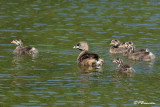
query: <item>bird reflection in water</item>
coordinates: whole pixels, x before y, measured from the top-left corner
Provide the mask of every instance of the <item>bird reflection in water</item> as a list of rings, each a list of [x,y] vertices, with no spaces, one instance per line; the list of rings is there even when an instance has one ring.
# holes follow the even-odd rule
[[[25,61],[25,63],[28,59],[29,63],[31,61],[32,62],[36,62],[36,60],[38,56],[34,54],[35,55],[15,55],[13,58],[12,62],[14,65],[15,67],[13,68],[17,70],[24,69],[22,68],[26,65],[22,63]],[[33,64],[30,68],[34,68]]]
[[[93,66],[88,66],[78,65],[79,70],[80,70],[82,75],[89,78],[95,77],[99,78],[100,74],[101,76],[102,70],[102,66],[101,68],[91,67]]]
[[[117,78],[121,78],[134,77],[134,74],[136,73],[132,72],[122,72],[116,71],[115,74],[116,79]]]

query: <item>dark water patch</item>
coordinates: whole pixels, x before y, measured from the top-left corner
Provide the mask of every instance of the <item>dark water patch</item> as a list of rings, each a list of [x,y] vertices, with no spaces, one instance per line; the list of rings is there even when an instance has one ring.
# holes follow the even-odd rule
[[[13,2],[9,2],[11,3],[6,3],[12,5],[18,4],[20,3]]]

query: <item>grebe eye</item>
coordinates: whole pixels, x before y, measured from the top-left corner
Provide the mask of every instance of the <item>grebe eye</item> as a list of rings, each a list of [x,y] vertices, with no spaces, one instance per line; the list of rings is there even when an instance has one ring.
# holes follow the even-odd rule
[[[77,46],[80,46],[80,43],[78,43]]]

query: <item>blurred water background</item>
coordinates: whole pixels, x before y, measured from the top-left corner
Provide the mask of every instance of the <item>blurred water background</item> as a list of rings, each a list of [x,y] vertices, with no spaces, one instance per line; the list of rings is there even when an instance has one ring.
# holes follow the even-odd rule
[[[159,86],[160,80],[160,47],[160,0],[29,0],[0,0],[0,103],[1,107],[57,107],[62,106],[69,107],[73,106],[78,107],[109,107],[122,106],[124,107],[139,106],[138,104],[134,104],[135,101],[154,102],[155,104],[146,105],[156,107],[160,106],[160,90]],[[133,41],[136,45],[137,48],[147,48],[156,55],[156,59],[151,62],[137,62],[129,60],[121,55],[114,55],[109,53],[109,44],[112,39],[118,39],[123,42],[126,41]],[[100,72],[96,72],[91,69],[78,67],[76,60],[80,52],[72,47],[80,41],[87,41],[90,46],[90,51],[94,53],[98,53],[100,57],[105,60],[105,64]],[[17,56],[12,53],[16,46],[10,43],[12,39],[22,39],[25,46],[33,46],[39,49],[39,53],[37,57],[26,56]],[[117,65],[112,63],[112,60],[117,57],[120,57],[137,71],[132,75],[130,76],[118,74],[115,70]]]

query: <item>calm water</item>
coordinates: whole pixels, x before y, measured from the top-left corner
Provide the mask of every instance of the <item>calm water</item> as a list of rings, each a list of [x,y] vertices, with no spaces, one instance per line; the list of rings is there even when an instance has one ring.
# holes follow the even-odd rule
[[[104,107],[108,106],[112,107],[119,106],[140,106],[133,103],[136,101],[143,101],[147,103],[154,102],[155,104],[146,105],[156,107],[160,106],[160,56],[160,43],[160,0],[78,0],[50,0],[46,1],[42,0],[13,0],[15,1],[0,0],[0,106],[5,107],[27,107],[43,107],[62,106],[69,107],[73,106],[78,107]],[[121,55],[113,55],[109,53],[109,44],[112,39],[119,39],[122,41],[133,41],[136,45],[137,48],[147,48],[157,56],[154,62],[136,62],[129,60]],[[72,48],[78,41],[87,41],[90,46],[90,51],[97,53],[105,60],[105,64],[100,72],[96,72],[90,68],[82,68],[77,66],[76,59],[80,52]],[[16,47],[10,43],[12,40],[18,38],[23,40],[25,46],[29,45],[38,48],[40,52],[37,57],[25,56],[18,56],[11,54]],[[128,76],[119,74],[115,70],[117,65],[112,63],[112,60],[117,56],[121,57],[124,61],[134,67],[136,71],[134,74]]]

